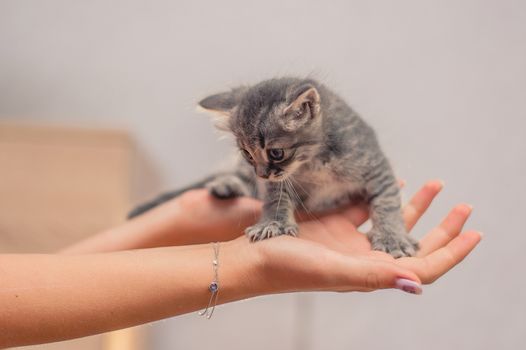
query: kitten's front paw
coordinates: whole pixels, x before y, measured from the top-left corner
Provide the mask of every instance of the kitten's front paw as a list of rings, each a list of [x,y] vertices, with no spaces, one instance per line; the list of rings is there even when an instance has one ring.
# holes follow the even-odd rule
[[[245,233],[251,241],[257,241],[285,234],[287,235],[296,236],[298,233],[298,226],[294,223],[284,223],[276,221],[263,221],[247,228],[245,231]]]
[[[233,175],[225,175],[223,176],[219,176],[206,184],[206,187],[213,196],[220,199],[227,199],[244,196],[250,196],[250,190],[248,189],[246,184],[241,181],[237,176]]]
[[[372,249],[374,250],[386,252],[396,258],[408,256],[414,256],[419,248],[418,243],[415,239],[407,234],[385,230],[384,231],[373,228],[367,235],[371,243]]]

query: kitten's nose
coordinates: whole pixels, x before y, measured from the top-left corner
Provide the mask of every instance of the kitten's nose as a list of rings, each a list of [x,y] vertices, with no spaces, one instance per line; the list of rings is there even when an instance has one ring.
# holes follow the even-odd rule
[[[268,168],[264,167],[257,167],[256,170],[257,177],[258,176],[262,178],[268,179],[270,175],[270,172]]]

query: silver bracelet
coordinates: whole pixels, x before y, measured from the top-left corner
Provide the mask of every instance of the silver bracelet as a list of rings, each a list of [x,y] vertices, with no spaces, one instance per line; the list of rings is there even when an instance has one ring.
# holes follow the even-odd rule
[[[212,317],[215,307],[217,303],[219,290],[218,272],[219,264],[219,252],[220,244],[221,243],[217,242],[212,243],[214,253],[214,257],[212,263],[213,267],[214,277],[208,288],[211,294],[208,304],[204,310],[198,313],[201,316],[205,316],[208,320]]]

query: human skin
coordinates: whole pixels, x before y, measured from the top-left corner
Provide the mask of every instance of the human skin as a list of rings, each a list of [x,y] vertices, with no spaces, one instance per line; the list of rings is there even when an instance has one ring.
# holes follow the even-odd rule
[[[137,218],[63,250],[60,254],[0,255],[0,309],[2,313],[0,320],[0,347],[16,346],[64,340],[132,326],[205,308],[211,294],[207,288],[213,277],[211,241],[221,241],[219,261],[219,304],[266,294],[300,291],[324,290],[331,291],[368,291],[395,287],[398,279],[407,279],[420,283],[431,283],[461,261],[476,245],[482,236],[476,231],[460,232],[471,211],[468,205],[456,205],[442,223],[420,240],[421,249],[417,257],[394,259],[388,254],[372,251],[366,237],[355,228],[368,217],[364,208],[355,207],[313,219],[310,214],[303,214],[299,238],[279,237],[252,244],[241,233],[245,227],[256,221],[262,204],[246,197],[228,201],[218,201],[203,191],[192,191]],[[404,209],[404,216],[408,229],[412,228],[442,187],[441,182],[431,181],[418,192]]]

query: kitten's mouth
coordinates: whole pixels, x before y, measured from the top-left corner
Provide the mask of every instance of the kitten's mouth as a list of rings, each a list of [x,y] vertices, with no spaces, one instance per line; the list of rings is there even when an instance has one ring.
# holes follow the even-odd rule
[[[286,179],[287,176],[285,172],[283,172],[281,173],[272,175],[266,180],[273,182],[280,182]]]

